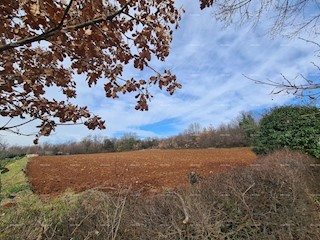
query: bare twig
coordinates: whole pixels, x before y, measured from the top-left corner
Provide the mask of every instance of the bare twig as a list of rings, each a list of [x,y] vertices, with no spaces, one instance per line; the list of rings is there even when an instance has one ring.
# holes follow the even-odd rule
[[[178,197],[182,205],[184,213],[185,218],[184,219],[182,222],[184,224],[185,224],[189,223],[190,217],[188,213],[188,211],[184,200],[181,195],[176,192],[169,192],[169,194],[172,194]]]
[[[243,199],[245,195],[253,186],[254,188],[255,184],[255,183],[254,183],[248,187],[242,194]]]
[[[31,122],[36,120],[37,119],[33,119],[29,120],[20,124],[19,124],[12,126],[7,127],[7,125],[10,121],[7,122],[4,126],[0,127],[0,131],[6,131],[10,129],[20,127]]]
[[[47,230],[48,226],[40,222],[39,223],[41,227],[40,233],[39,234],[36,240],[41,240],[43,235]]]
[[[112,240],[115,240],[117,237],[117,235],[120,225],[123,213],[126,202],[126,200],[127,196],[125,196],[122,200],[120,206],[118,205],[116,209],[116,213],[117,213],[119,209],[119,213],[115,215],[118,217],[115,218],[116,222],[114,222],[115,226],[113,227],[114,231],[112,231]]]

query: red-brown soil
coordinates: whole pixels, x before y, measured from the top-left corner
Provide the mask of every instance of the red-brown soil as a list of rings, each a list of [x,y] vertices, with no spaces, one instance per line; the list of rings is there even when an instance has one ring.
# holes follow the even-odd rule
[[[248,148],[230,148],[226,149],[172,150],[152,150],[129,152],[80,155],[52,156],[47,156],[35,157],[30,160],[27,167],[27,175],[34,191],[39,194],[54,195],[61,193],[68,188],[70,188],[77,192],[92,188],[104,190],[114,190],[120,187],[130,187],[137,192],[148,193],[155,193],[181,185],[188,184],[187,174],[194,171],[205,177],[218,172],[229,170],[238,165],[249,164],[256,160],[256,155]]]

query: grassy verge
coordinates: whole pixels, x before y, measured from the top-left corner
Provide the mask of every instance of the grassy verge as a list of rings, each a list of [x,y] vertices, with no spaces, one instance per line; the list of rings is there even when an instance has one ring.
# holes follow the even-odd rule
[[[76,207],[77,203],[77,196],[70,191],[59,197],[45,202],[43,201],[31,191],[30,186],[25,175],[25,170],[28,160],[26,157],[18,160],[11,160],[5,164],[9,171],[1,176],[2,184],[2,195],[3,197],[0,210],[0,239],[42,239],[42,234],[48,226],[59,223],[61,218],[68,215],[70,211]]]
[[[18,193],[26,192],[30,192],[30,188],[25,176],[24,172],[26,167],[27,162],[27,158],[25,156],[24,158],[17,160],[13,160],[7,161],[5,166],[9,169],[9,172],[5,173],[1,175],[2,191],[2,197],[5,199],[9,197],[11,195],[15,195]]]
[[[258,160],[255,165],[238,168],[234,171],[218,174],[186,188],[177,189],[173,192],[166,192],[153,198],[136,197],[124,189],[113,195],[96,191],[87,191],[80,194],[66,193],[62,196],[43,202],[29,190],[20,191],[17,195],[16,205],[11,208],[0,210],[0,239],[200,239],[320,239],[320,230],[319,201],[314,196],[319,196],[319,187],[320,171],[317,167],[317,160],[304,154],[283,151],[271,154]],[[23,181],[17,181],[18,185],[23,185]]]

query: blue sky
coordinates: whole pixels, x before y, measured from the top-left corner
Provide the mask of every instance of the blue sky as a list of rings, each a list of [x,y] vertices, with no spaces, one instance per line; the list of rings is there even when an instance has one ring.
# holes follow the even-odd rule
[[[306,76],[318,74],[310,62],[317,62],[314,46],[298,39],[290,39],[278,37],[272,38],[266,34],[268,21],[262,21],[254,30],[250,25],[238,26],[231,26],[226,29],[221,24],[216,22],[212,15],[212,9],[200,10],[198,1],[179,1],[177,5],[183,5],[186,11],[180,24],[180,28],[174,32],[174,38],[171,48],[170,55],[165,62],[152,61],[152,65],[156,70],[170,69],[177,77],[183,88],[171,96],[167,93],[156,88],[152,89],[154,97],[149,106],[149,112],[142,112],[134,110],[135,103],[134,94],[126,94],[117,99],[106,99],[103,87],[105,80],[102,79],[98,85],[90,89],[86,85],[84,76],[76,76],[78,89],[78,98],[74,102],[82,106],[87,105],[91,111],[106,119],[107,129],[103,131],[89,131],[83,126],[60,126],[52,136],[40,138],[40,142],[63,142],[71,140],[79,140],[90,134],[98,134],[109,137],[118,137],[127,132],[135,132],[140,138],[151,137],[163,137],[175,135],[183,131],[192,123],[198,123],[204,127],[211,125],[216,127],[223,123],[227,123],[236,118],[241,111],[254,111],[292,102],[292,97],[285,95],[270,95],[272,88],[254,83],[243,76],[244,75],[261,80],[267,79],[278,80],[282,79],[280,73],[292,78],[300,73]],[[33,137],[24,137],[4,133],[2,137],[10,144],[32,145]],[[148,78],[150,72],[137,72],[130,65],[126,70],[125,77],[137,76],[143,78]],[[24,130],[31,131],[36,130],[34,125],[30,125]]]

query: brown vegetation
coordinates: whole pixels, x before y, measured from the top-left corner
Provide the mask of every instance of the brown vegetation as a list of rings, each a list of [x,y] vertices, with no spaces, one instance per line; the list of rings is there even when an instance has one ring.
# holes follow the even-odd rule
[[[0,45],[0,114],[4,119],[0,127],[0,131],[6,131],[20,135],[34,135],[29,132],[24,132],[21,127],[32,122],[36,122],[38,130],[34,142],[37,143],[40,136],[49,136],[59,125],[78,124],[83,124],[89,129],[105,129],[104,120],[90,112],[87,106],[77,106],[70,100],[77,97],[77,85],[73,75],[80,74],[85,75],[88,89],[104,78],[103,87],[107,98],[117,98],[124,94],[133,93],[137,103],[134,109],[143,111],[148,109],[148,104],[152,97],[151,92],[152,86],[157,86],[161,89],[166,89],[170,95],[177,89],[182,87],[170,70],[158,71],[152,67],[151,60],[163,61],[168,57],[174,28],[178,28],[181,11],[175,6],[173,1],[142,1],[133,0],[127,1],[94,1],[88,0],[76,1],[72,0],[68,1],[41,0],[35,1],[20,1],[2,0],[0,7],[0,33],[1,38]],[[127,66],[131,66],[138,70],[148,69],[152,73],[145,79],[137,79],[133,77],[123,78]],[[46,94],[49,88],[54,91],[54,99]],[[67,58],[70,64],[64,64]],[[11,121],[20,118],[20,122]]]
[[[308,155],[296,152],[280,151],[258,159],[254,164],[242,166],[229,171],[217,173],[211,177],[189,187],[182,187],[167,191],[148,199],[130,194],[129,190],[122,189],[111,195],[107,193],[92,190],[81,193],[76,199],[65,197],[61,199],[55,210],[55,205],[46,210],[51,215],[49,222],[43,213],[32,206],[25,210],[25,206],[16,206],[17,210],[10,220],[12,224],[7,224],[0,232],[5,233],[6,239],[133,239],[258,239],[320,239],[319,224],[320,220],[319,209],[319,162]],[[62,215],[55,212],[61,209],[61,204],[69,206]],[[23,221],[27,224],[19,224]]]

